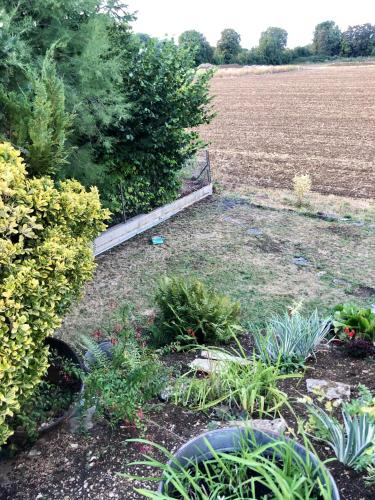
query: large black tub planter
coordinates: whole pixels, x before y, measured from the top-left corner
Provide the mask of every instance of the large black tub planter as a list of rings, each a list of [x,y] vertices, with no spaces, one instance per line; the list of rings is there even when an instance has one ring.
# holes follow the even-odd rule
[[[319,462],[317,457],[296,442],[270,432],[265,433],[244,427],[230,427],[207,432],[189,441],[179,449],[168,463],[169,466],[177,470],[181,470],[181,467],[188,469],[194,464],[202,463],[213,458],[211,448],[218,452],[233,454],[240,451],[245,442],[254,449],[281,439],[293,444],[295,450],[300,457],[305,460],[309,454],[312,465],[317,466],[317,474],[325,486],[327,479],[330,484],[332,500],[340,500],[339,493],[335,482],[331,474],[322,465],[318,466]],[[164,479],[159,483],[158,492],[167,495],[169,494],[168,487]],[[324,469],[324,474],[322,474],[322,466]],[[266,451],[264,456],[267,456]]]

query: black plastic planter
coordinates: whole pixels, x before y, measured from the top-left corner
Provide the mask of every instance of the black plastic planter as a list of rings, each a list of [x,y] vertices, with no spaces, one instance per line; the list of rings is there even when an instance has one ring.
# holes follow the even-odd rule
[[[207,432],[191,440],[181,447],[174,455],[174,459],[167,463],[172,467],[177,467],[176,462],[184,467],[190,465],[192,461],[199,463],[212,458],[212,454],[207,444],[207,440],[213,449],[218,452],[223,452],[230,453],[240,450],[244,440],[249,434],[249,429],[243,428],[235,428],[231,427]],[[256,430],[252,430],[255,442],[260,446],[281,438],[277,435],[272,433],[264,433]],[[307,451],[304,447],[293,441],[296,450],[302,458],[306,458],[308,452],[311,460],[311,461],[318,466],[318,459],[311,453]],[[327,470],[327,474],[329,478],[332,496],[332,500],[340,500],[339,493],[335,482],[331,474]],[[164,490],[165,486],[163,480],[159,484],[158,492],[166,493]]]
[[[57,353],[57,355],[70,361],[83,371],[84,367],[81,358],[68,344],[61,340],[53,337],[48,337],[45,341],[45,343],[49,348]],[[48,422],[41,424],[38,430],[39,434],[41,434],[58,426],[74,414],[79,404],[79,397],[62,415]],[[45,376],[46,380],[52,383],[58,383],[59,374],[53,365],[50,365]],[[84,390],[83,382],[77,378],[72,388],[72,392],[82,395]]]

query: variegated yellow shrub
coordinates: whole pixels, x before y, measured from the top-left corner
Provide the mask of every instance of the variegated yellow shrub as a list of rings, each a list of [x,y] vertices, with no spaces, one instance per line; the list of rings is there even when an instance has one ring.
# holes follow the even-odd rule
[[[94,266],[91,242],[105,227],[104,221],[109,213],[101,208],[97,189],[93,188],[88,192],[76,181],[63,181],[57,188],[50,178],[29,179],[19,152],[8,143],[0,143],[0,447],[13,432],[8,423],[24,398],[28,396],[42,377],[47,367],[47,354],[43,341],[60,325],[61,317],[80,292],[85,281],[91,277]]]

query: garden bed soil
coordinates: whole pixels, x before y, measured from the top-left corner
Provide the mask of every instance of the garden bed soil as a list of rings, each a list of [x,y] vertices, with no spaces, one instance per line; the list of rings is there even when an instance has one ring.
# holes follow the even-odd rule
[[[0,496],[1,500],[56,499],[63,500],[125,498],[129,500],[143,498],[133,491],[133,487],[142,484],[117,476],[119,472],[131,472],[137,475],[150,475],[150,471],[140,466],[131,469],[127,466],[132,461],[141,459],[142,452],[151,453],[148,449],[136,443],[126,443],[127,439],[136,437],[135,430],[125,426],[113,429],[106,425],[97,423],[88,435],[71,434],[67,425],[54,432],[44,436],[29,450],[24,450],[15,457],[0,463]],[[285,380],[279,385],[289,396],[289,400],[300,417],[305,415],[303,406],[293,401],[306,393],[306,378],[321,378],[334,381],[349,383],[352,388],[352,394],[356,397],[356,388],[360,382],[375,392],[375,359],[356,360],[346,357],[338,348],[322,348],[316,359],[309,362],[307,370],[303,379]],[[191,438],[212,427],[212,421],[206,416],[166,403],[156,403],[146,415],[147,430],[144,432],[146,437],[174,451]],[[335,460],[327,465],[334,477],[343,500],[369,500],[375,498],[375,488],[366,487],[360,474],[342,465]],[[194,356],[190,353],[173,353],[165,356],[167,364],[184,371]],[[332,454],[329,447],[323,443],[315,442],[317,452],[321,459],[331,458]],[[290,428],[295,426],[294,416],[286,409],[283,414]],[[248,350],[251,343],[246,335],[244,339]],[[145,483],[141,485],[156,488],[156,484]]]

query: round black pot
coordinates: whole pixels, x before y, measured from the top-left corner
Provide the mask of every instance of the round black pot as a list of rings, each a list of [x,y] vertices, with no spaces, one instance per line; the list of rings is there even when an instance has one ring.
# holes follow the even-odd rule
[[[174,459],[169,461],[168,465],[172,467],[177,467],[176,462],[183,466],[189,466],[192,460],[199,463],[212,458],[212,454],[208,446],[206,441],[208,441],[213,449],[218,452],[223,452],[230,453],[240,450],[244,439],[248,436],[249,430],[245,428],[235,428],[231,427],[207,432],[191,440],[181,447],[174,455]],[[279,439],[279,436],[273,433],[264,433],[256,430],[252,430],[256,443],[260,446]],[[306,458],[308,452],[312,462],[317,465],[319,460],[313,454],[309,452],[302,446],[295,442],[293,442],[296,450],[302,458]],[[332,500],[340,500],[339,493],[335,482],[331,474],[327,471],[330,482],[332,496]],[[164,488],[164,481],[159,482],[158,492],[165,493]]]
[[[57,355],[70,361],[83,371],[84,367],[81,357],[66,343],[58,338],[48,337],[45,341],[45,345],[49,346],[50,351],[56,351]],[[79,404],[79,399],[71,405],[62,415],[48,422],[42,424],[37,431],[41,434],[58,426],[74,414]],[[44,378],[51,383],[58,384],[60,376],[59,370],[57,370],[55,366],[50,365]],[[70,387],[73,393],[82,395],[84,390],[83,382],[77,378]]]

